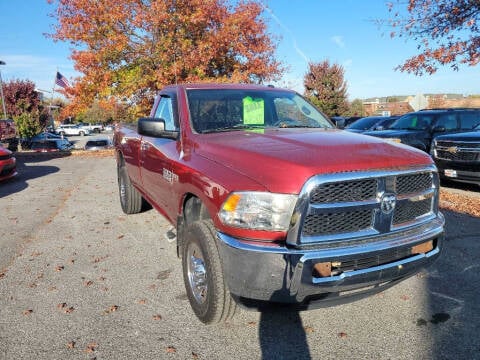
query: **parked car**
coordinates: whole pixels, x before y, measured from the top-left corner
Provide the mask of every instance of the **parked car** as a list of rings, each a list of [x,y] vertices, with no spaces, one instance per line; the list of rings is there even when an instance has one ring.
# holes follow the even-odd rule
[[[389,128],[400,116],[392,116],[388,117],[380,116],[371,116],[367,117],[361,118],[348,125],[345,130],[358,133],[362,133],[368,131],[374,131],[385,130]]]
[[[79,126],[80,125],[70,124],[63,124],[65,125],[60,125],[55,131],[55,133],[62,135],[78,135],[82,136],[91,134],[90,133],[90,131]]]
[[[460,133],[455,134],[438,136],[433,141],[431,154],[438,168],[440,176],[445,179],[449,179],[455,181],[480,184],[480,124],[470,132]]]
[[[86,129],[87,130],[91,133],[99,133],[104,130],[104,128],[102,124],[83,123],[78,123],[78,124],[82,129]]]
[[[110,131],[108,132],[113,131],[114,131],[114,125],[108,124],[110,125],[106,125],[104,128],[105,131]]]
[[[17,151],[18,147],[19,140],[17,136],[16,128],[15,123],[12,119],[4,119],[0,121],[0,147],[2,143],[3,145],[12,151]]]
[[[338,116],[334,116],[329,119],[334,123],[337,128],[342,129],[346,126],[345,125],[346,119],[344,117]]]
[[[31,138],[31,141],[36,141],[54,139],[61,139],[62,137],[61,135],[49,132],[43,132],[36,135]]]
[[[13,177],[17,175],[16,164],[16,159],[11,151],[0,146],[0,181],[8,179]]]
[[[30,149],[36,152],[46,152],[65,151],[70,150],[74,145],[66,139],[51,139],[47,140],[32,141]]]
[[[363,132],[364,134],[382,138],[409,145],[429,153],[433,139],[440,135],[451,133],[470,131],[480,123],[480,109],[470,109],[460,108],[458,109],[443,109],[423,110],[406,114],[395,121],[388,130]]]
[[[108,149],[113,147],[112,142],[109,138],[104,138],[106,139],[95,139],[87,141],[87,142],[84,148],[85,150],[89,150],[94,151]]]

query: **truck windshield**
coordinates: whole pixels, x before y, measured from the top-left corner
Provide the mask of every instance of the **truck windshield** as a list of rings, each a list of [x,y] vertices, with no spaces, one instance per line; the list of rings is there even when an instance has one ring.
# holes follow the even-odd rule
[[[401,117],[391,125],[390,130],[425,130],[430,127],[433,120],[433,115],[426,115],[424,114],[420,115],[415,113],[413,114],[408,114]]]
[[[332,124],[324,115],[297,93],[289,91],[274,90],[217,89],[207,90],[187,89],[189,109],[193,127],[197,133],[203,133],[240,130],[254,128],[280,128],[291,127],[314,128],[333,128]]]

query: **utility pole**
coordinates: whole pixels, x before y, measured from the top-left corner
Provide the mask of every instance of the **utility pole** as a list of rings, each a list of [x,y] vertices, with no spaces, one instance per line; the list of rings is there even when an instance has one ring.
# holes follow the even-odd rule
[[[3,110],[4,119],[7,119],[6,109],[4,96],[3,91],[3,84],[1,74],[1,69],[0,71],[0,92],[2,100]],[[0,65],[6,65],[6,63],[4,61],[0,60]]]

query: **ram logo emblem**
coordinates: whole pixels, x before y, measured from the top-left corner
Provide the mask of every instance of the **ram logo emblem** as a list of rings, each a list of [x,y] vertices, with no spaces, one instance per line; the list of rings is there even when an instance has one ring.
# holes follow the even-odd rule
[[[380,206],[382,213],[386,215],[390,214],[394,209],[396,204],[396,196],[393,194],[384,194],[381,199]]]

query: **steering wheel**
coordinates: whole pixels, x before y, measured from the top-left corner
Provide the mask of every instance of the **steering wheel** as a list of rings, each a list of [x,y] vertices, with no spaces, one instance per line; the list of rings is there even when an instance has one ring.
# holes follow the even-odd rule
[[[275,127],[285,128],[289,126],[292,126],[299,125],[299,122],[293,119],[289,118],[285,118],[275,122],[273,125]]]

